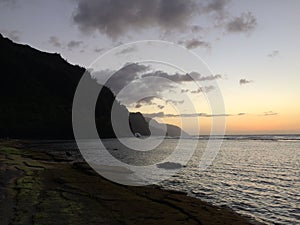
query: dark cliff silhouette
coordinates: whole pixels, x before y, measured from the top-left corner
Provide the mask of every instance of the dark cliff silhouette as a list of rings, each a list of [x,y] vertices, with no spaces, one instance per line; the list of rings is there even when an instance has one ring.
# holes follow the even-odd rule
[[[158,136],[178,137],[182,136],[183,137],[189,137],[190,135],[179,127],[171,124],[163,124],[158,122],[154,119],[148,118],[146,116],[145,120],[147,121],[149,129],[151,133],[151,135]]]
[[[138,134],[142,135],[147,136],[151,135],[148,123],[144,117],[141,113],[137,112],[138,113],[130,113],[129,119],[130,123],[130,128],[133,133],[134,134]]]
[[[0,138],[22,138],[61,139],[70,139],[74,138],[72,124],[72,107],[73,99],[77,86],[85,71],[85,69],[79,66],[70,64],[57,53],[46,53],[33,48],[27,45],[17,44],[6,38],[0,34],[0,61],[1,65],[0,84]],[[111,112],[112,106],[115,100],[115,96],[108,87],[103,87],[100,93],[96,104],[95,115],[96,126],[100,137],[109,138],[116,136],[112,126],[111,117]],[[120,129],[118,135],[125,136],[133,136],[138,133],[143,136],[148,136],[151,134],[148,122],[141,113],[132,113],[128,112],[127,108],[116,101],[116,106],[118,111],[117,122]],[[87,81],[91,88],[99,88],[99,84],[91,76],[87,76]],[[168,135],[173,136],[179,136],[181,129],[177,127],[174,127],[175,132],[170,132],[170,125],[168,125]],[[160,135],[162,132],[154,132],[153,135]],[[87,134],[86,138],[96,138]]]
[[[40,51],[26,45],[17,44],[6,38],[0,35],[0,60],[1,64],[0,87],[0,137],[23,138],[73,138],[72,121],[72,104],[75,91],[80,79],[86,70],[82,67],[71,65],[58,54],[53,54]],[[98,99],[96,107],[95,119],[100,137],[113,137],[115,136],[111,123],[110,114],[112,105],[115,99],[114,95],[108,88],[103,87]],[[117,103],[118,107],[122,110],[123,117],[128,119],[129,113],[125,107]],[[145,135],[149,134],[143,131],[148,129],[141,127],[133,131]],[[100,85],[91,77],[89,82],[93,85]],[[129,124],[135,124],[134,120]]]

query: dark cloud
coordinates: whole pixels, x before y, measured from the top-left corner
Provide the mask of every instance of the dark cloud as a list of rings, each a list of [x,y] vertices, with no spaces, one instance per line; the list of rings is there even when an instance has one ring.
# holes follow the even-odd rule
[[[173,74],[169,74],[165,72],[161,71],[156,71],[142,75],[142,77],[152,77],[150,76],[165,78],[171,81],[178,82],[204,81],[212,80],[221,78],[221,75],[218,74],[216,75],[203,76],[200,74],[196,72],[192,72],[188,74],[181,74],[177,73]]]
[[[218,13],[219,14],[223,14],[227,5],[230,1],[231,0],[212,0],[210,1],[209,1],[207,5],[204,8],[205,11],[209,13],[212,12]]]
[[[139,108],[145,105],[154,105],[158,107],[156,108],[162,109],[166,106],[164,105],[158,104],[153,101],[153,100],[157,98],[156,96],[149,96],[151,97],[147,97],[140,100],[136,103],[135,108]],[[185,103],[184,102],[184,100],[177,100],[169,99],[165,101],[166,104],[170,103],[176,105]]]
[[[240,79],[239,82],[240,85],[249,84],[247,83],[252,83],[253,81],[252,80]]]
[[[180,84],[186,82],[208,81],[221,78],[221,75],[215,75],[203,76],[196,72],[192,72],[188,74],[184,74],[178,73],[172,74],[158,70],[154,70],[149,66],[144,65],[136,63],[131,63],[133,64],[128,64],[118,71],[103,70],[101,71],[92,71],[92,75],[101,83],[100,78],[110,77],[105,84],[105,86],[109,87],[123,104],[128,105],[132,104],[136,101],[136,97],[141,95],[141,92],[145,96],[155,96],[160,98],[161,94],[166,94],[166,92],[174,92],[178,90]],[[154,99],[145,99],[137,103],[140,103],[136,106],[141,108],[141,105],[149,104]],[[122,93],[119,95],[120,91],[130,83],[130,89],[128,88],[126,89],[126,93]],[[176,99],[177,102],[173,102],[173,104],[183,104],[183,102]],[[212,87],[208,86],[206,88],[208,92]]]
[[[69,50],[73,50],[71,49],[76,48],[79,47],[82,43],[83,45],[83,41],[79,41],[71,40],[73,41],[69,41],[67,44],[67,48],[68,46]]]
[[[94,52],[99,53],[105,50],[104,48],[96,48],[95,47]]]
[[[227,31],[233,33],[245,32],[246,33],[250,31],[254,30],[257,25],[257,23],[256,19],[252,14],[251,12],[246,12],[248,13],[242,13],[239,17],[235,17],[234,19],[227,23],[226,28]]]
[[[191,72],[190,75],[195,79],[199,81],[208,81],[212,80],[221,79],[222,77],[222,75],[218,74],[215,75],[203,76],[200,74],[196,72]]]
[[[208,42],[203,41],[196,39],[190,39],[192,40],[181,41],[177,43],[182,44],[184,44],[187,49],[193,49],[198,47],[202,47],[210,49],[211,47],[210,43]]]
[[[275,50],[273,51],[267,55],[268,57],[273,58],[279,55],[279,51],[277,50]]]
[[[154,100],[155,99],[159,97],[155,96],[150,96],[145,98],[144,98],[140,100],[136,103],[135,108],[140,108],[145,105],[155,105],[157,108],[162,109],[166,106],[158,104],[152,100]]]
[[[69,43],[64,43],[56,36],[50,36],[49,41],[48,39],[48,43],[49,43],[54,47],[59,48],[63,48],[67,47],[69,50],[73,50],[72,49],[80,47],[83,43],[83,41],[77,41],[73,40],[68,42]],[[81,49],[80,53],[84,52],[84,49]]]
[[[149,82],[147,83],[143,83],[143,87],[147,86],[153,88],[153,90],[166,90],[166,86],[167,87],[173,87],[173,84],[170,84],[170,81],[177,82],[177,83],[184,82],[208,81],[221,78],[221,75],[217,74],[215,75],[203,76],[196,72],[192,72],[188,74],[179,74],[181,73],[170,74],[159,70],[148,72],[152,69],[148,66],[143,65],[136,63],[131,63],[133,64],[128,64],[118,71],[111,71],[107,70],[105,71],[93,72],[93,76],[97,77],[98,76],[107,76],[113,74],[109,79],[106,84],[110,88],[116,93],[117,93],[128,84],[133,81],[137,81],[141,78],[153,77],[154,78],[166,78],[166,80],[160,80],[160,85],[157,85],[157,79],[153,79],[153,83]],[[167,89],[168,90],[172,89]]]
[[[185,103],[184,102],[184,100],[175,100],[169,99],[165,101],[167,102],[165,103],[170,103],[176,105]]]
[[[147,66],[135,63],[130,64],[126,65],[123,68],[118,71],[114,72],[110,71],[105,71],[114,74],[111,76],[106,84],[106,86],[107,86],[112,89],[115,93],[119,93],[123,88],[131,82],[137,79],[139,79],[138,75],[141,73],[148,71],[150,69],[149,66]]]
[[[251,12],[246,12],[237,17],[233,18],[228,11],[228,7],[230,0],[206,0],[204,1],[190,0],[103,0],[77,0],[77,5],[72,17],[73,21],[83,33],[91,33],[97,31],[115,40],[125,35],[130,34],[148,29],[156,29],[162,37],[166,34],[186,33],[190,32],[194,34],[201,32],[205,32],[206,29],[199,24],[191,23],[198,15],[198,21],[207,20],[211,27],[225,29],[230,33],[248,32],[254,29],[257,24],[256,19]],[[201,46],[210,47],[209,42],[193,40],[185,45],[189,48],[193,48]]]
[[[216,89],[215,88],[215,87],[211,85],[209,86],[205,86],[204,88],[204,92],[209,92]]]
[[[203,88],[197,88],[199,89],[190,91],[190,93],[194,94],[203,92]]]
[[[215,11],[218,12],[224,11],[225,8],[227,4],[230,0],[214,0],[210,1],[206,6],[205,9],[209,12]]]
[[[50,37],[48,42],[53,46],[58,48],[62,46],[62,44],[59,39],[59,38],[55,36],[52,36]]]
[[[192,28],[191,29],[192,33],[198,33],[204,30],[205,29],[198,25],[194,25],[190,27]]]
[[[135,46],[130,46],[132,47],[129,47],[125,49],[124,49],[121,51],[115,54],[119,55],[124,54],[125,54],[133,52],[137,50]]]
[[[190,1],[174,0],[171,1],[167,0],[119,0],[110,1],[106,0],[78,0],[78,5],[73,17],[74,22],[79,26],[82,31],[93,31],[97,30],[107,35],[112,38],[116,38],[123,34],[129,30],[141,30],[147,28],[158,27],[164,30],[181,30],[185,28],[194,14],[200,10],[196,2],[197,1],[189,0]]]
[[[221,117],[236,116],[232,114],[216,114],[198,113],[180,114],[166,114],[163,112],[156,112],[158,113],[142,114],[146,117],[151,118],[155,118],[172,117],[181,118],[186,117],[184,118],[193,117]]]
[[[154,99],[158,97],[155,96],[149,96],[144,98],[138,101],[140,102],[144,102],[150,104],[152,104]]]
[[[278,113],[271,111],[267,111],[269,112],[264,112],[264,116],[269,116],[278,115]]]
[[[183,89],[182,88],[181,93],[186,93],[190,91],[189,89]]]
[[[143,105],[141,103],[137,103],[135,106],[135,108],[141,108]]]
[[[190,93],[194,94],[203,92],[207,92],[206,93],[215,89],[216,88],[212,85],[208,86],[201,87],[196,90],[190,91]]]

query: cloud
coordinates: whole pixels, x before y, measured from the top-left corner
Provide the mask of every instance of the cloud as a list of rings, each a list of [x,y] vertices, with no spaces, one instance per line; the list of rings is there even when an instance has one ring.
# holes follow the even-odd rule
[[[122,38],[123,36],[132,35],[132,33],[139,33],[146,30],[155,30],[158,34],[163,36],[167,34],[197,34],[200,32],[207,32],[208,30],[202,26],[204,21],[211,27],[218,29],[225,29],[229,33],[238,33],[251,31],[256,27],[257,23],[256,19],[251,12],[245,12],[236,17],[231,16],[228,7],[230,0],[206,0],[204,1],[192,0],[110,0],[76,0],[77,5],[72,15],[72,19],[74,23],[83,33],[88,34],[95,32],[99,32],[114,40]],[[186,43],[186,46],[191,49],[201,46],[209,48],[210,44],[207,42],[199,40],[190,40],[190,43]],[[200,21],[198,24],[193,21]]]
[[[221,75],[217,74],[215,75],[203,76],[196,72],[192,72],[188,74],[179,74],[181,73],[170,74],[163,71],[158,70],[149,72],[151,69],[151,67],[136,63],[131,63],[133,64],[128,64],[118,71],[111,71],[107,70],[95,72],[93,72],[93,76],[97,77],[98,76],[108,76],[113,74],[105,84],[110,88],[116,93],[117,93],[124,87],[128,84],[133,81],[137,81],[142,78],[153,77],[153,83],[143,83],[143,87],[147,86],[153,88],[153,90],[161,90],[162,87],[165,90],[166,87],[172,87],[173,84],[167,84],[171,81],[179,83],[184,82],[208,81],[221,78]],[[154,78],[166,78],[166,80],[160,80],[160,85],[157,85],[157,79]]]
[[[143,106],[144,105],[158,105],[152,101],[157,97],[155,96],[149,96],[147,97],[142,99],[138,101],[136,105],[135,104],[135,108],[139,108]]]
[[[141,107],[142,105],[151,104],[145,100],[138,103],[140,104],[136,104],[136,97],[141,95],[146,96],[155,96],[159,98],[163,93],[163,97],[169,94],[166,92],[177,92],[180,84],[187,82],[208,81],[221,78],[221,75],[215,75],[203,76],[196,72],[192,72],[188,74],[176,73],[169,73],[158,70],[154,70],[151,66],[135,63],[127,64],[121,69],[117,71],[106,70],[98,71],[92,71],[92,76],[96,78],[101,84],[101,79],[106,77],[109,78],[104,85],[111,89],[117,97],[117,99],[127,106],[135,103],[135,107]],[[130,88],[126,88],[126,92],[119,92],[130,83]],[[173,102],[173,104],[183,104],[183,102],[176,99],[177,102]],[[206,88],[208,92],[212,87],[208,86]]]
[[[173,105],[183,104],[184,102],[184,100],[175,100],[170,99],[166,100],[167,105],[169,103],[175,104]]]
[[[236,116],[232,114],[214,114],[200,113],[196,113],[178,114],[166,114],[163,112],[158,112],[156,113],[142,114],[146,117],[151,118],[155,118],[172,117],[181,118],[186,117],[184,118],[195,117],[221,117]]]
[[[224,16],[225,12],[225,9],[228,4],[231,1],[229,0],[213,0],[209,1],[207,5],[204,8],[204,10],[208,13],[214,12],[215,13],[219,15],[217,16]]]
[[[135,51],[138,49],[134,46],[130,46],[132,47],[129,47],[120,51],[120,52],[115,53],[118,55],[120,55],[130,53]]]
[[[183,89],[182,88],[181,93],[186,93],[190,91],[189,89]]]
[[[135,108],[139,108],[143,106],[141,103],[137,103],[135,106]]]
[[[239,82],[240,85],[249,84],[247,83],[252,83],[253,81],[252,80],[240,79]]]
[[[254,30],[257,25],[257,23],[256,19],[252,14],[251,12],[246,12],[248,13],[242,13],[239,17],[235,17],[234,19],[227,23],[226,28],[227,31],[231,33],[241,33],[245,32],[246,33],[251,31]]]
[[[150,69],[149,66],[142,65],[137,63],[133,63],[131,64],[125,65],[124,67],[117,71],[100,71],[100,75],[101,77],[101,73],[112,74],[106,83],[107,88],[108,87],[117,94],[118,93],[127,85],[131,82],[137,79],[139,79],[138,75],[141,73],[148,71]]]
[[[202,31],[203,31],[204,27],[203,29],[202,27],[198,25],[194,25],[190,27],[192,28],[191,29],[192,33],[198,33]]]
[[[73,50],[71,49],[76,48],[79,47],[82,43],[83,45],[83,41],[79,41],[71,40],[73,41],[69,41],[67,44],[67,48],[68,46],[69,50]]]
[[[195,79],[199,81],[208,81],[212,80],[221,79],[222,77],[223,76],[219,74],[213,75],[212,74],[208,76],[203,76],[197,72],[191,72],[190,75]]]
[[[264,116],[269,116],[278,115],[278,113],[271,111],[266,111],[268,112],[264,112]]]
[[[217,11],[215,12],[220,12],[224,11],[225,8],[227,4],[230,0],[213,0],[211,1],[206,5],[205,10],[207,10],[208,12]]]
[[[166,106],[164,105],[158,104],[152,101],[158,97],[154,96],[149,96],[151,97],[147,97],[140,100],[136,103],[135,108],[140,108],[145,105],[154,105],[158,107],[156,108],[162,109]],[[166,105],[167,104],[170,103],[176,105],[185,103],[184,102],[184,100],[178,100],[169,99],[165,100]]]
[[[54,36],[50,36],[49,41],[48,42],[53,46],[58,48],[62,46],[62,44],[59,39],[58,37]]]
[[[161,71],[156,71],[142,75],[142,77],[149,77],[153,76],[156,77],[165,78],[171,81],[178,82],[189,82],[202,81],[206,81],[218,79],[222,77],[221,75],[217,74],[215,75],[203,76],[199,73],[197,72],[193,72],[185,74],[181,74],[177,73],[173,74],[169,74],[165,72]]]
[[[99,53],[105,50],[104,48],[96,48],[95,47],[94,52]]]
[[[73,40],[68,42],[69,43],[64,43],[56,36],[50,36],[49,41],[48,39],[48,43],[50,43],[53,47],[58,48],[63,48],[67,47],[69,50],[73,50],[72,49],[80,47],[83,43],[83,41],[77,41]],[[84,52],[84,49],[83,49],[79,52]]]
[[[209,49],[211,48],[211,46],[209,42],[202,41],[197,39],[190,39],[192,40],[181,41],[177,42],[180,44],[184,44],[187,49],[193,49],[199,47],[203,47]]]
[[[158,27],[165,31],[168,30],[182,30],[187,27],[188,23],[195,14],[195,13],[199,12],[199,7],[196,1],[190,0],[189,1],[175,0],[170,1],[168,0],[126,0],[128,1],[120,0],[109,1],[107,0],[78,0],[77,8],[73,15],[73,20],[83,32],[88,32],[97,30],[102,33],[112,38],[116,38],[124,34],[130,30],[139,31],[148,28]]]
[[[236,115],[241,116],[243,116],[247,114],[245,113],[239,113]]]
[[[279,55],[279,51],[277,50],[275,50],[273,51],[267,55],[268,57],[273,58]]]
[[[151,96],[144,98],[140,100],[135,104],[135,108],[140,108],[145,105],[155,105],[158,109],[162,109],[166,107],[165,106],[160,104],[155,103],[157,102],[152,101],[158,97],[156,96]]]
[[[212,85],[208,86],[201,87],[196,90],[190,91],[190,93],[194,94],[203,92],[207,92],[206,93],[215,89],[216,88]]]

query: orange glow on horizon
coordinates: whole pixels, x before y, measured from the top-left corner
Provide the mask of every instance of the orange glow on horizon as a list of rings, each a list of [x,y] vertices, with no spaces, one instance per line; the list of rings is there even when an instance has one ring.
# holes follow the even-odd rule
[[[300,116],[296,115],[282,115],[278,114],[278,115],[267,116],[259,115],[230,116],[226,117],[226,134],[243,134],[276,133],[300,133]],[[212,118],[206,117],[199,117],[198,120],[199,120],[200,134],[209,134],[211,128]],[[186,125],[184,130],[192,134],[198,133],[194,130],[199,128],[192,122],[196,121],[185,117],[184,122],[188,125]],[[166,118],[155,119],[158,121],[164,123],[172,124],[181,127],[181,118],[170,117]]]

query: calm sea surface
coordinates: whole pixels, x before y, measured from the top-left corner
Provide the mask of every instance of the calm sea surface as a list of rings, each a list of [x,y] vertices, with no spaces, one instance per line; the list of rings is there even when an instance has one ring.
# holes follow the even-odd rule
[[[223,142],[219,152],[212,164],[205,171],[200,171],[198,166],[203,152],[207,144],[207,137],[184,139],[181,153],[176,157],[182,157],[192,144],[198,143],[195,153],[186,166],[183,166],[180,172],[165,180],[158,184],[166,189],[172,189],[186,192],[189,195],[212,203],[221,206],[229,207],[238,212],[252,217],[267,224],[300,224],[300,135],[288,135],[280,136],[272,135],[268,136],[226,136]],[[120,143],[113,139],[104,140],[105,145],[113,156],[124,162],[136,165],[146,165],[159,162],[171,153],[172,149],[178,145],[178,139],[167,139],[153,151],[147,152],[128,151]],[[60,151],[74,151],[75,147],[74,143],[70,142],[44,142],[32,144],[32,146],[41,149],[48,149]],[[93,141],[86,142],[86,147],[92,151],[96,150]]]

